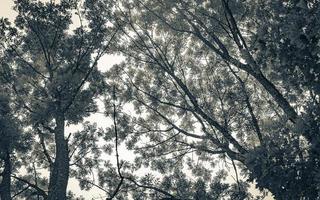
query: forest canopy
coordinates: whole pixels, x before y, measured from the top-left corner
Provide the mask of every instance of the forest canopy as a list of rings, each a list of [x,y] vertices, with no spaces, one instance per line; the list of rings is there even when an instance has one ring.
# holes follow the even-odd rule
[[[104,195],[95,199],[106,199],[221,200],[254,200],[273,198],[279,200],[296,199],[311,200],[320,199],[320,3],[316,0],[289,0],[283,1],[259,0],[81,0],[42,1],[38,0],[14,0],[13,10],[18,14],[13,22],[6,18],[0,18],[0,199],[58,200],[89,199],[70,189],[71,179],[77,180],[77,187],[90,194],[99,189]],[[118,55],[124,58],[109,68],[99,61],[109,55]],[[96,115],[102,115],[98,123],[92,120]]]

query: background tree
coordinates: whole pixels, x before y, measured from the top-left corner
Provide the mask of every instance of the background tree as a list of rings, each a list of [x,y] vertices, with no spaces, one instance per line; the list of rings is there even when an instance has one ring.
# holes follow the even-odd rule
[[[20,155],[25,153],[29,150],[29,146],[32,142],[31,135],[23,132],[19,123],[23,123],[16,114],[18,113],[18,107],[11,103],[11,97],[7,95],[9,91],[7,88],[3,87],[0,94],[0,124],[1,128],[0,133],[0,167],[1,171],[0,173],[1,177],[0,186],[0,198],[6,200],[11,200],[12,192],[12,180],[11,175],[19,169],[19,164],[18,164],[21,160]],[[0,80],[4,82],[4,80]],[[15,110],[15,112],[12,111]]]
[[[89,15],[88,2],[82,5],[76,1],[61,1],[60,3],[22,0],[17,0],[14,5],[18,15],[13,26],[4,22],[1,40],[5,58],[12,74],[8,84],[24,109],[24,116],[37,139],[33,148],[33,152],[24,158],[27,169],[33,169],[30,163],[34,162],[39,166],[50,171],[48,183],[45,178],[42,187],[35,177],[31,179],[18,177],[19,181],[27,184],[35,192],[30,194],[39,195],[48,200],[66,199],[66,192],[70,171],[70,165],[77,154],[74,145],[70,145],[71,140],[76,141],[83,139],[79,134],[87,135],[87,132],[79,132],[67,135],[65,131],[66,125],[81,123],[84,118],[97,110],[95,99],[101,92],[104,84],[103,75],[97,70],[97,63],[101,56],[107,52],[111,41],[116,33],[99,20],[87,20],[94,15]],[[71,27],[73,23],[72,18],[74,11],[78,17],[79,26]]]

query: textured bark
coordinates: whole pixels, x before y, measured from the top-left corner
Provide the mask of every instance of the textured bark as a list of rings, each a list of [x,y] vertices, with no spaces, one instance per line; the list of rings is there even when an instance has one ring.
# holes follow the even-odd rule
[[[9,152],[7,152],[4,159],[4,169],[2,172],[2,181],[0,184],[0,199],[3,200],[11,200],[11,165],[10,156]]]
[[[274,85],[261,73],[257,74],[253,74],[253,75],[260,84],[263,85],[263,86],[274,99],[287,115],[291,121],[295,123],[297,116],[297,114],[293,107],[288,102]]]
[[[65,123],[64,115],[62,114],[58,114],[55,119],[56,121],[55,135],[56,153],[56,157],[51,170],[50,174],[50,178],[48,196],[48,200],[66,200],[66,193],[69,176],[69,163],[68,146],[67,141],[64,137]]]

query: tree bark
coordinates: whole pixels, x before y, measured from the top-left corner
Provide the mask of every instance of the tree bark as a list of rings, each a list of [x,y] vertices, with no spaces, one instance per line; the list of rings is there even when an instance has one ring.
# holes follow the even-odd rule
[[[48,196],[48,200],[66,200],[66,193],[69,176],[69,163],[68,146],[67,141],[64,137],[65,125],[65,120],[64,115],[63,113],[59,113],[58,115],[57,113],[55,120],[56,120],[55,137],[56,153],[56,157],[51,170],[50,175],[49,187]]]
[[[10,155],[8,151],[7,151],[5,156],[4,159],[4,169],[2,172],[2,180],[0,184],[0,199],[3,200],[11,200],[11,166]]]

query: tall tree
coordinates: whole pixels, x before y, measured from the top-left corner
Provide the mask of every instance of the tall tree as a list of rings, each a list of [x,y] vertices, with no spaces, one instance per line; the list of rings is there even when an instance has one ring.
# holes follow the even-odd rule
[[[93,20],[94,15],[89,15],[90,9],[84,9],[90,5],[89,1],[82,4],[76,1],[61,1],[60,3],[23,0],[16,0],[14,9],[18,12],[14,26],[3,22],[3,29],[1,38],[4,55],[12,72],[12,76],[9,83],[13,92],[25,109],[25,116],[34,133],[38,136],[35,151],[41,150],[41,154],[36,153],[31,155],[39,165],[49,169],[50,174],[47,189],[43,189],[27,180],[23,180],[45,199],[52,200],[65,200],[70,171],[70,156],[69,141],[72,137],[65,132],[66,125],[82,123],[83,118],[98,110],[94,99],[101,93],[104,82],[103,76],[97,68],[98,61],[109,49],[110,42],[115,36],[116,32],[106,25],[105,21]],[[78,16],[78,24],[74,24],[71,16]]]
[[[126,64],[117,67],[123,70],[121,77],[128,86],[128,98],[134,103],[138,113],[143,113],[137,121],[135,126],[141,134],[132,134],[129,144],[142,154],[142,163],[152,163],[158,169],[164,168],[169,169],[171,165],[156,155],[174,153],[174,158],[188,154],[188,150],[192,149],[204,155],[210,155],[208,159],[220,159],[226,156],[239,163],[251,180],[255,179],[259,188],[269,189],[277,199],[299,198],[314,199],[318,196],[318,179],[316,175],[319,169],[319,136],[319,62],[318,49],[319,33],[312,28],[318,26],[319,6],[318,1],[287,1],[283,2],[263,1],[252,1],[248,2],[219,0],[215,1],[195,1],[191,0],[163,1],[140,1],[124,2],[117,7],[114,23],[122,26],[124,42],[119,45],[122,52],[128,56]],[[147,136],[149,143],[145,148],[140,146]]]

